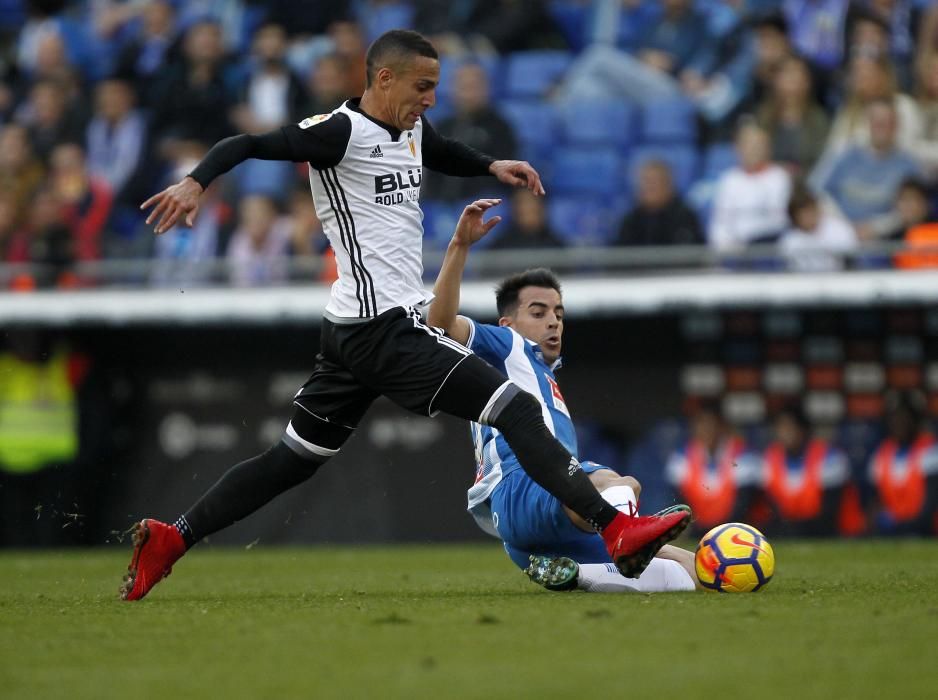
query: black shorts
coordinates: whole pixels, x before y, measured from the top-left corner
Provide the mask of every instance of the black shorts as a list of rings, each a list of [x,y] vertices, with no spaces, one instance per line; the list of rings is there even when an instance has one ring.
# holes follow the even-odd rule
[[[481,420],[510,383],[505,376],[438,329],[427,326],[414,308],[389,309],[372,320],[363,323],[339,324],[323,319],[320,350],[313,373],[294,398],[295,412],[284,439],[296,451],[327,457],[335,454],[356,427],[373,401],[382,394],[412,412],[430,416],[441,410],[471,420]]]

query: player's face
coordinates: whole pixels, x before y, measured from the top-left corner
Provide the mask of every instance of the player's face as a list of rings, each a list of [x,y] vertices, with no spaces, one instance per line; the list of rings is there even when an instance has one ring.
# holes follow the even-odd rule
[[[519,294],[518,310],[511,316],[504,317],[499,321],[500,325],[511,327],[524,337],[536,343],[540,346],[545,362],[550,364],[560,357],[564,324],[564,309],[561,296],[555,289],[531,286],[522,288]]]
[[[419,117],[435,104],[435,90],[439,82],[440,68],[438,60],[422,56],[415,56],[391,77],[387,91],[388,108],[392,121],[392,125],[402,130],[413,129]]]

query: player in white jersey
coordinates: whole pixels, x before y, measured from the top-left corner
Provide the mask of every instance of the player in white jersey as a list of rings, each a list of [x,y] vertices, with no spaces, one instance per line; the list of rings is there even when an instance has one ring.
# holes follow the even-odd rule
[[[601,539],[589,525],[534,481],[519,466],[516,455],[496,427],[473,422],[472,430],[477,466],[476,480],[468,492],[468,509],[483,530],[501,539],[510,558],[536,582],[555,590],[579,589],[590,591],[654,591],[693,590],[697,584],[693,553],[666,544],[639,577],[625,577],[616,569]],[[538,400],[547,426],[572,454],[578,454],[574,424],[555,375],[559,365],[565,316],[559,281],[548,269],[532,269],[506,278],[496,290],[498,325],[483,324],[458,314],[461,279],[470,247],[488,233],[497,217],[483,223],[483,214],[500,200],[478,200],[465,208],[450,243],[434,289],[435,298],[429,310],[428,322],[445,330],[449,336],[470,348]],[[637,511],[638,481],[598,464],[582,461],[581,465],[604,499],[618,509],[631,513]],[[673,508],[686,511],[686,505]]]
[[[613,561],[623,571],[639,573],[663,543],[687,526],[686,517],[626,517],[602,499],[576,460],[547,428],[536,400],[465,347],[424,324],[417,308],[431,300],[422,284],[420,187],[424,167],[457,176],[493,175],[505,184],[528,187],[536,196],[545,193],[535,170],[526,162],[497,160],[435,133],[424,113],[434,104],[440,69],[436,49],[418,33],[394,29],[378,38],[367,51],[366,89],[361,98],[348,101],[329,114],[317,115],[266,134],[236,136],[218,142],[186,178],[143,203],[159,235],[181,219],[192,224],[203,191],[213,179],[248,158],[307,162],[316,209],[336,255],[339,273],[323,318],[320,348],[311,377],[294,398],[294,412],[281,440],[265,453],[234,466],[203,497],[171,525],[150,518],[134,526],[134,553],[120,591],[124,600],[140,599],[171,570],[172,564],[200,539],[249,515],[277,495],[310,478],[345,443],[373,401],[382,394],[408,410],[431,416],[440,411],[498,428],[532,477],[603,534]]]

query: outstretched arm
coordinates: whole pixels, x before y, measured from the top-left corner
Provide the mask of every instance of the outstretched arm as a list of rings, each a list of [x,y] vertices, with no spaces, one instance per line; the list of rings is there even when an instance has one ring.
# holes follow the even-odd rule
[[[151,197],[141,205],[141,209],[153,208],[146,220],[147,225],[156,220],[154,231],[158,234],[164,233],[182,218],[187,225],[192,225],[197,214],[200,196],[213,180],[245,160],[252,158],[310,163],[316,169],[332,167],[340,162],[346,149],[351,131],[351,121],[343,114],[335,114],[314,123],[310,118],[299,125],[289,125],[261,135],[240,134],[217,142],[190,174],[174,185]]]
[[[512,186],[526,187],[535,195],[544,195],[545,191],[537,172],[527,161],[507,160],[497,160],[476,150],[457,140],[445,137],[436,132],[428,120],[424,119],[422,146],[423,163],[430,169],[449,175],[464,177],[493,175],[502,183]]]
[[[483,238],[502,218],[496,215],[487,221],[483,221],[484,212],[500,203],[500,199],[480,199],[465,207],[456,227],[453,237],[450,242],[434,287],[434,300],[429,308],[428,319],[429,325],[443,329],[456,341],[463,344],[468,343],[470,330],[468,321],[458,315],[461,281],[470,246]]]

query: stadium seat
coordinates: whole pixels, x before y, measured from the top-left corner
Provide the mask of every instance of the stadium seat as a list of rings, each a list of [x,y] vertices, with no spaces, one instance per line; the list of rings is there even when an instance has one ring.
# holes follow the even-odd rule
[[[686,193],[696,178],[698,163],[698,153],[694,146],[686,144],[667,146],[662,145],[654,146],[641,146],[632,151],[629,160],[629,182],[633,184],[637,182],[638,172],[642,164],[650,160],[660,160],[668,164],[672,171],[672,176],[677,190],[682,194]]]
[[[585,47],[588,42],[589,21],[592,9],[588,4],[581,2],[570,2],[570,0],[552,0],[549,5],[549,12],[573,50],[579,52]]]
[[[559,117],[555,107],[549,103],[530,100],[506,100],[499,103],[498,108],[502,115],[512,126],[519,141],[523,143],[548,148],[555,146],[559,135]]]
[[[694,143],[697,138],[697,132],[696,109],[693,103],[682,97],[652,101],[642,107],[642,127],[641,134],[643,143]]]
[[[572,55],[566,51],[545,50],[537,51],[517,52],[508,56],[505,74],[505,96],[512,98],[542,98],[555,84],[560,81],[572,62]]]
[[[380,3],[369,3],[366,11],[359,12],[358,19],[363,26],[368,42],[372,42],[382,34],[392,29],[412,26],[415,10],[411,3],[401,2],[384,2]]]
[[[622,100],[611,100],[581,102],[560,110],[560,116],[565,142],[572,145],[603,146],[614,146],[623,153],[634,143],[636,131],[636,110],[631,104]]]
[[[730,143],[715,143],[706,148],[704,155],[703,170],[701,177],[705,179],[716,179],[725,171],[737,165],[738,159],[734,144]]]
[[[614,213],[606,204],[604,198],[594,197],[556,195],[548,198],[548,217],[552,230],[558,234],[568,246],[585,245],[603,245],[609,243],[616,231]]]
[[[622,175],[622,161],[616,154],[608,149],[575,147],[564,147],[556,150],[553,159],[550,186],[554,194],[581,195],[592,195],[602,197],[613,197],[627,188]]]

